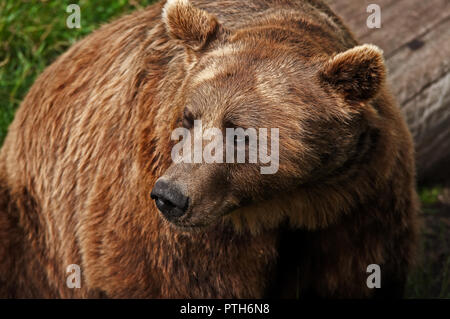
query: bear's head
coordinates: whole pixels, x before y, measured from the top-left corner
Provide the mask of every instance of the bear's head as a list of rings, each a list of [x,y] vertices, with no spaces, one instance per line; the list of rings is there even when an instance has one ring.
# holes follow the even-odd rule
[[[236,212],[265,207],[265,212],[260,211],[255,218],[281,220],[277,208],[289,209],[289,201],[300,189],[319,183],[325,183],[342,169],[362,146],[362,137],[379,113],[371,102],[381,89],[385,78],[385,68],[381,50],[371,44],[345,48],[338,38],[322,30],[319,20],[317,25],[288,13],[275,13],[233,30],[222,25],[215,16],[194,6],[187,0],[168,0],[163,10],[163,21],[172,40],[185,47],[186,76],[173,101],[168,101],[179,111],[180,125],[171,135],[177,141],[172,152],[173,163],[157,181],[152,192],[152,197],[165,218],[181,228],[193,228],[209,226]]]

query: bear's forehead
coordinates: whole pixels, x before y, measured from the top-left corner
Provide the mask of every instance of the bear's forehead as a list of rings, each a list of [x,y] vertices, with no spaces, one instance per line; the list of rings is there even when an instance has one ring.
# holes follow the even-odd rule
[[[230,112],[241,112],[240,106],[245,105],[249,112],[254,109],[258,110],[261,105],[279,106],[279,104],[285,104],[298,98],[298,92],[304,91],[300,88],[306,85],[312,86],[311,79],[314,71],[305,63],[294,56],[284,52],[279,52],[270,56],[263,53],[248,50],[231,46],[226,46],[215,50],[202,57],[199,63],[193,70],[188,94],[188,102],[195,103],[194,107],[200,108],[199,112],[211,108],[217,109],[219,107]]]

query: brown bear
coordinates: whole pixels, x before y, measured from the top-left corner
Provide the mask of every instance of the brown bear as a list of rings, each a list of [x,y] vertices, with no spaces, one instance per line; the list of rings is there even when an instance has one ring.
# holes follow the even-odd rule
[[[343,23],[319,0],[290,1],[286,0],[168,0],[110,23],[77,43],[40,75],[18,110],[0,153],[0,297],[163,298],[355,297],[400,296],[414,255],[417,205],[412,140],[385,82],[385,68],[381,50],[372,45],[359,45]],[[278,140],[268,139],[266,148],[278,142],[278,167],[275,173],[262,174],[263,161],[196,163],[173,161],[172,151],[179,141],[171,137],[178,127],[190,133],[197,128],[200,120],[204,129],[211,128],[224,132],[229,128],[278,128]],[[74,264],[81,266],[80,289],[67,286],[67,266]],[[368,265],[380,265],[381,288],[368,287]],[[231,141],[245,147],[245,160],[250,156],[249,133]]]

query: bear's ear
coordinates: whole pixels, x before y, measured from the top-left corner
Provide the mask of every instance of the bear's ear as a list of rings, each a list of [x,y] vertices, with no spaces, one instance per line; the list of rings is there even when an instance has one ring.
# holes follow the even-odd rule
[[[181,41],[186,47],[195,51],[199,51],[204,48],[207,44],[216,34],[219,28],[219,23],[215,16],[201,9],[194,7],[189,0],[168,0],[163,8],[162,17],[170,36],[175,39]]]
[[[330,86],[335,90],[341,93],[348,101],[361,102],[366,101],[376,96],[385,80],[386,74],[383,53],[381,49],[374,45],[365,44],[358,46],[336,55],[328,60],[322,67],[320,71],[320,77],[322,81]]]

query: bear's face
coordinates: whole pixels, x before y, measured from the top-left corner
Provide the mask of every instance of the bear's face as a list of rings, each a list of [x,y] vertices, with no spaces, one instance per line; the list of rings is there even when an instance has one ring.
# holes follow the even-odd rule
[[[376,95],[384,79],[384,67],[381,52],[374,46],[359,46],[331,57],[318,53],[316,57],[306,57],[289,46],[253,35],[244,36],[225,31],[215,18],[204,11],[194,7],[187,1],[168,1],[164,10],[163,17],[170,35],[185,45],[187,58],[190,63],[185,81],[173,103],[180,109],[180,128],[173,132],[173,138],[181,138],[172,153],[173,163],[155,185],[151,194],[164,217],[181,228],[205,227],[215,223],[223,216],[245,205],[250,205],[294,191],[299,186],[323,180],[346,162],[350,155],[357,151],[360,134],[368,127],[367,113],[377,113],[366,102]]]

